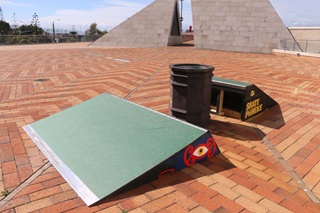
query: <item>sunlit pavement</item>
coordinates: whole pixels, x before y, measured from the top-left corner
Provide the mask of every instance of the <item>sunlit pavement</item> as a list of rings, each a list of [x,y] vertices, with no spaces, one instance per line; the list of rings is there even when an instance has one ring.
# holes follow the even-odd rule
[[[124,211],[136,213],[145,212],[309,212],[319,212],[320,182],[320,59],[311,57],[298,57],[294,55],[276,54],[256,54],[225,52],[197,49],[193,47],[135,48],[118,48],[88,47],[88,42],[87,43],[63,44],[8,46],[0,46],[0,189],[5,195],[7,190],[10,194],[6,197],[0,197],[0,212],[120,212]],[[243,122],[233,118],[211,115],[211,122],[207,129],[212,133],[222,152],[219,156],[173,174],[169,174],[159,179],[112,198],[107,198],[88,208],[61,176],[51,165],[23,130],[22,126],[29,124],[85,101],[102,93],[107,92],[163,113],[168,114],[170,98],[169,67],[173,63],[201,63],[215,66],[214,76],[254,83],[279,103],[279,107],[275,107],[249,122]]]

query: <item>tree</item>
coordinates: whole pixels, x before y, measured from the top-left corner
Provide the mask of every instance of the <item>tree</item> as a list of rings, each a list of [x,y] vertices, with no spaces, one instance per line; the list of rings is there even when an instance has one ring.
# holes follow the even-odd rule
[[[97,22],[96,24],[95,22],[91,24],[89,29],[85,31],[86,39],[89,41],[93,41],[99,38],[101,34],[101,32],[97,27]]]
[[[37,14],[35,13],[34,13],[32,18],[31,25],[36,26],[34,27],[39,27],[40,25],[39,19]]]
[[[99,35],[103,35],[107,33],[109,32],[106,30],[102,31],[98,29],[97,30],[97,34]]]
[[[19,28],[18,30],[19,27],[16,21],[17,19],[16,15],[17,14],[13,13],[13,24],[11,26],[11,34],[14,35],[19,35]]]
[[[32,32],[33,35],[41,35],[45,32],[44,31],[40,26],[40,24],[38,16],[35,12],[33,15],[33,17],[30,25]]]
[[[33,33],[33,29],[32,25],[21,25],[18,29],[20,35],[32,35]]]
[[[89,30],[87,30],[87,34],[91,36],[96,35],[97,35],[97,29],[98,31],[97,26],[97,25],[95,22],[91,24]]]
[[[6,35],[10,33],[11,29],[10,24],[4,21],[0,21],[0,35]]]
[[[70,35],[75,36],[77,35],[77,32],[74,25],[73,26],[71,32],[70,30]]]
[[[86,35],[92,36],[97,35],[103,35],[107,33],[107,30],[103,31],[102,31],[97,28],[97,24],[95,22],[91,24],[89,29],[86,31]]]
[[[95,22],[91,24],[89,29],[88,30],[87,29],[85,33],[88,39],[92,41],[103,35],[107,33],[107,30],[103,31],[102,31],[97,28],[97,24]]]

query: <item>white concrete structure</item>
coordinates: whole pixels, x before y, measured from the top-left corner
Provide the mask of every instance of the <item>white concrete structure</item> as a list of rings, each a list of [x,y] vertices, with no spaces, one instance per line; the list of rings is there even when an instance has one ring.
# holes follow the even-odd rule
[[[295,44],[295,40],[290,33],[273,7],[269,0],[191,0],[192,4],[194,37],[195,47],[199,48],[210,49],[225,51],[251,52],[258,53],[272,53],[272,49],[285,48],[287,44]],[[104,36],[92,44],[92,46],[112,46],[139,47],[154,47],[176,45],[182,44],[181,27],[178,3],[178,0],[157,0],[121,24]],[[298,48],[298,45],[292,45]]]
[[[271,53],[273,48],[274,49],[280,48],[280,43],[282,40],[291,41],[295,41],[288,31],[283,22],[273,7],[269,0],[192,0],[192,6],[194,30],[195,42],[195,46],[199,48],[212,49],[217,50],[262,53]]]
[[[93,46],[105,46],[142,47],[156,47],[182,44],[181,28],[179,18],[178,0],[157,0],[130,18],[125,21],[98,40],[91,44]]]

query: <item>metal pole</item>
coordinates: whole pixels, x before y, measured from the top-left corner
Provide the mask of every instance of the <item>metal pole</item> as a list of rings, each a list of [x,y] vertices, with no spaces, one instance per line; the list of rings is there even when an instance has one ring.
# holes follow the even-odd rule
[[[55,31],[54,20],[52,24],[53,30],[53,43],[55,43]]]
[[[185,0],[180,0],[181,2],[181,12],[180,16],[181,14],[180,18],[181,24],[183,21],[183,1]]]
[[[306,48],[306,52],[308,52],[308,45],[309,45],[307,40]]]
[[[55,33],[55,27],[54,22],[56,21],[60,21],[60,19],[55,19],[57,20],[53,20],[52,24],[53,32],[53,43],[55,43],[55,36],[56,38]]]
[[[183,0],[181,0],[181,17],[183,17]]]
[[[305,52],[309,51],[308,50],[308,39],[306,42],[306,47]]]

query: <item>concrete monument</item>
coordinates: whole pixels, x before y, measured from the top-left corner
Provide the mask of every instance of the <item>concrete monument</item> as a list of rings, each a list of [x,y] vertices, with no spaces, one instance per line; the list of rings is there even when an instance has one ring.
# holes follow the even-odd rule
[[[293,41],[294,39],[273,7],[269,0],[192,0],[192,8],[194,27],[195,47],[209,49],[228,51],[250,52],[259,53],[271,53],[273,48],[274,49],[280,48],[281,41],[289,40]]]
[[[182,38],[179,18],[180,16],[178,6],[178,0],[156,0],[148,6],[116,27],[97,41],[91,44],[93,46],[112,46],[135,47],[155,47],[177,45],[182,44]]]
[[[269,0],[191,0],[192,4],[194,39],[195,47],[200,48],[227,51],[231,51],[261,53],[271,53],[273,49],[281,48],[281,43],[288,42],[294,43],[294,39],[273,7]],[[92,44],[92,46],[114,46],[137,47],[156,47],[163,46],[178,45],[182,43],[180,16],[179,11],[178,0],[157,0],[121,24],[104,36]]]

